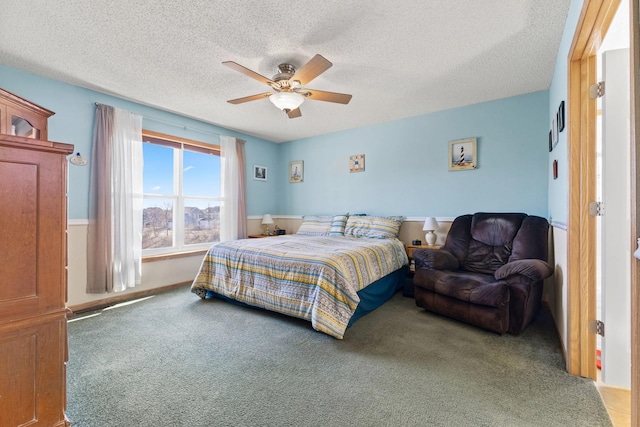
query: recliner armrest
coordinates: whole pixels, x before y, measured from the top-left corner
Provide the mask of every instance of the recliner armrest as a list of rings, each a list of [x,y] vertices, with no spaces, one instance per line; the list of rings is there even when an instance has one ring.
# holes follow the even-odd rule
[[[524,259],[506,263],[506,264],[496,270],[494,274],[494,277],[499,280],[508,278],[510,276],[518,274],[529,278],[534,281],[544,280],[552,275],[553,271],[547,262],[537,259]]]
[[[418,248],[413,250],[413,256],[416,263],[416,268],[424,268],[440,270],[455,270],[459,269],[459,262],[451,253],[445,250],[441,249]]]

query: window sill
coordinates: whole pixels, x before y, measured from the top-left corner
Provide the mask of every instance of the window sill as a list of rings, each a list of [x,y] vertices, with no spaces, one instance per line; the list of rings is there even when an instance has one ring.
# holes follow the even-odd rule
[[[207,249],[201,249],[203,250],[198,250],[185,252],[165,254],[153,255],[147,256],[143,256],[142,263],[161,261],[172,259],[182,258],[203,255],[207,252]]]

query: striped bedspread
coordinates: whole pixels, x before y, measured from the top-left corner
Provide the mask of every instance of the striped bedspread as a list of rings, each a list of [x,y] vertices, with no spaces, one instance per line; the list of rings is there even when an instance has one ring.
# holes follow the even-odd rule
[[[360,301],[356,292],[408,263],[403,243],[396,239],[381,239],[371,238],[287,235],[259,239],[244,239],[216,244],[209,249],[202,263],[200,270],[191,287],[192,292],[202,295],[203,291],[209,290],[244,303],[311,321],[313,328],[342,340],[349,321]]]

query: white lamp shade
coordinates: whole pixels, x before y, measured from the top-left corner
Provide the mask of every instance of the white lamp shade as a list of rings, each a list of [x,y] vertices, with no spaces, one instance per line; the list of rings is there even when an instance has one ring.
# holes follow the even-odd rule
[[[305,98],[301,94],[294,92],[277,92],[269,97],[269,100],[278,108],[282,110],[295,110],[303,103]]]
[[[262,223],[263,225],[272,224],[273,224],[273,220],[270,214],[266,214],[263,216]]]
[[[436,234],[433,232],[439,228],[439,225],[436,219],[432,217],[427,217],[422,230],[426,231],[425,237],[427,244],[431,246],[435,245],[437,238]]]
[[[423,229],[425,231],[434,231],[438,229],[439,225],[437,221],[434,217],[427,217],[424,224]]]

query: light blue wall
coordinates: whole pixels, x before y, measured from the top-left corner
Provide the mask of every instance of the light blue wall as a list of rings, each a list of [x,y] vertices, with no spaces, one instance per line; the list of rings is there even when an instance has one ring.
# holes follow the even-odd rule
[[[549,92],[549,110],[548,125],[550,130],[553,115],[557,109],[561,101],[565,100],[565,119],[568,124],[567,116],[569,107],[568,92],[568,56],[584,0],[572,0],[569,9],[561,42],[557,56],[555,69]],[[558,160],[558,179],[549,179],[549,215],[552,220],[566,225],[568,214],[568,155],[567,138],[568,130],[566,126],[564,131],[559,134],[559,142],[549,155],[548,164],[549,170],[551,170],[553,161]]]
[[[285,143],[280,150],[280,214],[296,215],[347,212],[387,215],[454,217],[461,214],[482,211],[520,211],[546,217],[548,213],[548,136],[549,98],[547,90],[534,93],[435,113],[368,127]],[[448,172],[448,141],[470,137],[478,137],[478,170]],[[304,183],[288,183],[288,161],[304,160]],[[348,156],[365,153],[365,172],[349,173]]]
[[[290,215],[343,212],[389,215],[453,217],[463,213],[482,211],[520,211],[543,216],[548,216],[548,165],[549,93],[545,91],[435,113],[363,128],[280,144],[273,143],[153,108],[0,65],[0,86],[57,113],[49,119],[49,139],[73,144],[85,156],[91,155],[95,102],[108,104],[150,117],[181,124],[179,126],[145,118],[144,127],[151,130],[216,143],[218,138],[213,133],[232,135],[246,140],[247,190],[247,210],[249,215],[275,214]],[[69,219],[87,219],[88,213],[89,168],[69,165]],[[448,141],[469,137],[478,137],[478,170],[448,172]],[[293,160],[304,160],[304,182],[295,184],[288,183],[288,163]],[[349,155],[365,154],[365,172],[349,173],[348,165]],[[252,180],[253,164],[269,167],[269,181]]]
[[[50,140],[73,144],[76,151],[87,157],[91,156],[94,114],[96,102],[110,105],[160,120],[144,118],[142,126],[146,129],[215,144],[220,143],[217,134],[229,135],[246,140],[245,150],[247,169],[247,210],[249,215],[260,215],[264,213],[277,211],[277,181],[273,179],[266,182],[252,180],[252,164],[260,164],[274,171],[278,163],[278,145],[271,142],[239,133],[209,124],[118,98],[21,71],[0,65],[0,87],[56,113],[49,120],[48,136]],[[90,172],[89,167],[69,166],[69,219],[88,219],[89,181]]]

